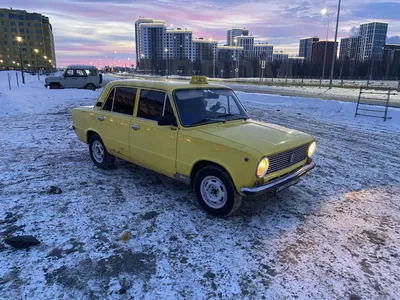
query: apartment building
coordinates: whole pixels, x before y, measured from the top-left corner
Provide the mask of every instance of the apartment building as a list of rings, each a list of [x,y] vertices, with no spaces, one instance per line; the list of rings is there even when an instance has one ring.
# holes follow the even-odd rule
[[[4,9],[0,9],[0,68],[19,68],[20,60],[20,49],[21,47],[22,61],[25,68],[36,68],[37,64],[42,68],[51,69],[56,67],[56,60],[52,27],[48,17],[42,15],[37,13],[30,13],[24,10]]]

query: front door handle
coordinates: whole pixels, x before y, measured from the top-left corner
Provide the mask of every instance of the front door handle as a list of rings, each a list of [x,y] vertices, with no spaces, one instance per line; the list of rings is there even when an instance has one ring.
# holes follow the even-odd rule
[[[140,126],[136,124],[135,124],[130,127],[136,131],[140,129]]]
[[[104,117],[103,116],[99,116],[96,118],[100,121],[104,121]]]

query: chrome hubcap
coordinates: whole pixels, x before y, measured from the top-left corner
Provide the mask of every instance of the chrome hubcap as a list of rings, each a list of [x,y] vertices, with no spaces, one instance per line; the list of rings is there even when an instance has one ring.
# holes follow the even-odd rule
[[[207,176],[202,180],[200,188],[201,195],[206,204],[212,208],[218,209],[224,206],[227,200],[227,193],[226,188],[222,181],[218,178],[214,176]]]
[[[104,148],[100,141],[95,141],[92,145],[92,153],[94,158],[96,162],[101,163],[104,161]]]

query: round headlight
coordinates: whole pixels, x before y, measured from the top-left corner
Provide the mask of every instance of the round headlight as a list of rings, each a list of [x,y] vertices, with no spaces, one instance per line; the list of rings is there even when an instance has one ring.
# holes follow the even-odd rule
[[[316,143],[315,141],[311,143],[308,149],[308,157],[310,157],[315,153],[316,149]]]
[[[269,162],[268,158],[264,157],[259,163],[257,167],[257,169],[256,174],[258,178],[260,178],[264,177],[268,170],[269,166]]]

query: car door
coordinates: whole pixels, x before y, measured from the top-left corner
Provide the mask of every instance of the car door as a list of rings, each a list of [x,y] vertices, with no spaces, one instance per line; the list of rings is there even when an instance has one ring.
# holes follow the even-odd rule
[[[75,87],[76,77],[76,75],[73,69],[67,69],[64,74],[62,82],[60,82],[64,89],[65,88],[71,88]]]
[[[174,114],[167,92],[148,89],[140,89],[139,103],[137,104],[136,117],[131,121],[130,138],[130,153],[132,161],[171,177],[176,173],[176,152],[178,128],[171,126],[158,126],[157,122],[159,117],[165,115],[174,115]]]
[[[129,149],[130,129],[131,123],[133,119],[133,113],[136,99],[137,89],[128,87],[114,87],[111,91],[101,109],[96,116],[95,129],[102,139],[107,150],[114,155],[122,158],[129,159],[130,155]]]
[[[82,69],[76,69],[75,71],[76,75],[76,79],[77,78],[74,83],[75,86],[73,87],[78,88],[85,88],[88,82],[87,78],[88,78],[86,71]]]

